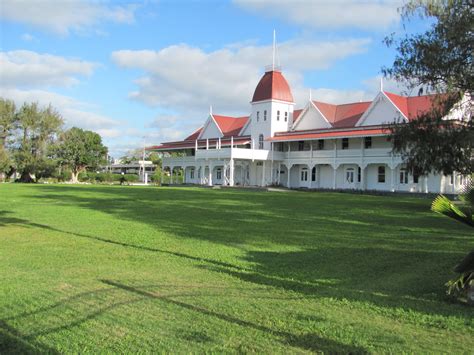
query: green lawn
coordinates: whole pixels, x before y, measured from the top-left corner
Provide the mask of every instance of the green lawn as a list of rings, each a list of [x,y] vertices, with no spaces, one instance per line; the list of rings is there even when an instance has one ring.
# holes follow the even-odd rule
[[[445,300],[443,284],[454,275],[449,271],[473,246],[472,229],[429,211],[430,200],[410,197],[384,197],[333,193],[263,192],[193,188],[173,188],[0,184],[0,352],[191,352],[254,352],[277,353],[323,352],[338,353],[358,352],[471,353],[474,348],[474,309]]]

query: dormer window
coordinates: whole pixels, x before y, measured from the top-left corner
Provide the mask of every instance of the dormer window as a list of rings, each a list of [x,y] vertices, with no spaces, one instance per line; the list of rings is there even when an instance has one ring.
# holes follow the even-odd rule
[[[267,117],[267,112],[268,111],[264,110],[264,121],[266,121]]]
[[[260,117],[259,116],[259,112],[258,110],[256,116],[257,122],[258,122]]]
[[[285,114],[284,121],[287,122],[288,120],[288,112],[285,112]]]
[[[277,114],[277,121],[281,120],[280,119],[280,112],[278,109]]]

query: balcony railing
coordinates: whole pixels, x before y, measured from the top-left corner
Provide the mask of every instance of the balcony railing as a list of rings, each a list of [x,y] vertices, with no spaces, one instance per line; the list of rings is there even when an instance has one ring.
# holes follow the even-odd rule
[[[210,159],[217,160],[240,159],[247,160],[281,160],[294,159],[298,160],[315,159],[360,158],[381,158],[390,157],[392,149],[388,148],[355,149],[339,150],[324,150],[302,151],[295,151],[285,152],[255,149],[235,148],[226,148],[217,149],[199,149],[195,151],[195,156],[175,157],[167,157],[163,158],[163,164],[167,166],[191,165],[195,164],[197,160],[206,160]]]

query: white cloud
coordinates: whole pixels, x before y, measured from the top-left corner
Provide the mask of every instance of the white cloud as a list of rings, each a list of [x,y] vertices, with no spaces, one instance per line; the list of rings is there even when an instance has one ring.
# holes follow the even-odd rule
[[[128,96],[151,106],[159,106],[183,112],[204,114],[210,104],[215,105],[215,112],[244,113],[248,111],[248,104],[258,81],[261,76],[262,63],[266,63],[271,57],[271,46],[257,46],[253,45],[231,46],[208,53],[198,48],[182,44],[165,48],[158,51],[144,50],[121,50],[112,53],[112,59],[118,66],[125,68],[142,69],[145,74],[134,81],[139,88]],[[285,67],[284,72],[292,87],[300,87],[303,79],[302,72],[306,70],[325,69],[337,61],[352,55],[366,51],[370,39],[351,39],[327,42],[289,41],[279,45],[281,61]]]
[[[398,23],[400,19],[397,9],[402,5],[402,1],[398,0],[380,0],[376,1],[358,0],[298,0],[294,1],[282,0],[234,0],[235,4],[251,12],[267,16],[280,18],[289,22],[314,28],[350,28],[375,29],[379,28],[384,29],[391,25]]]
[[[24,33],[23,35],[22,33],[21,39],[24,41],[29,42],[34,40],[35,38],[34,36],[28,33]]]
[[[53,92],[42,90],[24,90],[13,88],[2,88],[0,90],[0,96],[14,101],[18,107],[25,103],[38,102],[39,105],[44,106],[51,105],[61,113],[68,127],[75,126],[86,129],[96,130],[102,128],[119,126],[123,122],[89,111],[92,109],[91,105],[81,102],[70,97],[58,94]]]
[[[133,23],[134,19],[135,5],[120,6],[111,5],[101,2],[82,0],[63,0],[59,2],[56,0],[43,0],[39,1],[25,0],[3,0],[0,17],[8,21],[18,22],[40,28],[63,36],[68,35],[71,31],[78,32],[83,32],[95,27],[102,22],[129,23]]]
[[[146,127],[151,128],[164,128],[169,127],[173,125],[179,120],[179,116],[177,115],[159,115],[152,121],[146,125]]]
[[[40,54],[32,51],[24,50],[15,50],[17,51],[0,52],[0,79],[2,87],[18,87],[27,86],[31,87],[48,86],[70,86],[78,83],[76,76],[90,76],[97,64],[76,59],[70,59],[58,56],[47,54]]]

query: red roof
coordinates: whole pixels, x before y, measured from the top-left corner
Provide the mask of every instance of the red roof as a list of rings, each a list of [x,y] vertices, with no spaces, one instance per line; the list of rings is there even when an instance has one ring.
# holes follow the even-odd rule
[[[294,102],[292,94],[288,83],[284,77],[281,72],[273,70],[266,72],[260,80],[255,90],[253,97],[252,102],[255,102],[272,99],[290,102]]]
[[[388,92],[383,92],[392,102],[409,120],[413,120],[425,113],[431,110],[437,103],[436,99],[440,98],[439,94],[428,95],[420,96],[406,97],[398,95]]]
[[[334,128],[349,127],[354,127],[355,125],[363,114],[368,108],[372,102],[362,102],[336,105],[315,101],[313,103],[321,112],[329,122]]]
[[[304,109],[297,109],[299,110],[294,110],[293,113],[293,123],[297,121],[300,115],[303,110]]]
[[[389,130],[380,126],[373,126],[362,129],[358,128],[341,129],[337,130],[333,129],[328,129],[308,131],[295,131],[290,133],[284,132],[277,133],[274,137],[267,139],[269,141],[294,141],[310,139],[338,138],[343,137],[354,137],[352,136],[361,137],[379,135],[385,135],[389,134]]]
[[[247,123],[249,116],[243,117],[236,117],[217,115],[212,115],[218,125],[224,136],[224,137],[237,136],[241,130],[243,126]]]
[[[198,129],[189,136],[184,139],[186,141],[190,140],[192,141],[196,140],[199,136],[203,128],[204,127],[202,127]]]

